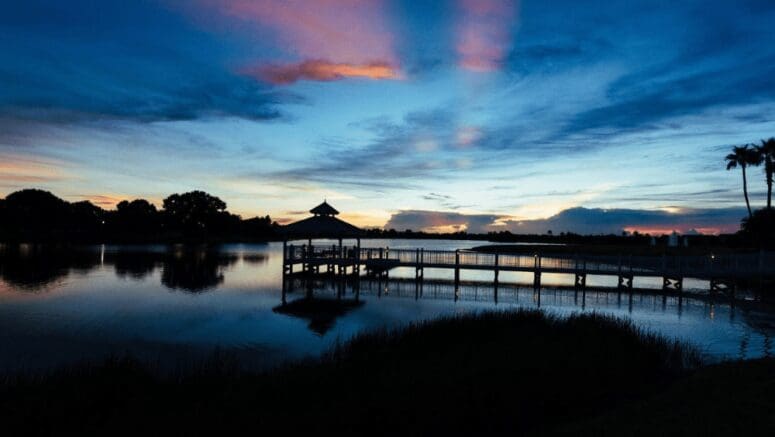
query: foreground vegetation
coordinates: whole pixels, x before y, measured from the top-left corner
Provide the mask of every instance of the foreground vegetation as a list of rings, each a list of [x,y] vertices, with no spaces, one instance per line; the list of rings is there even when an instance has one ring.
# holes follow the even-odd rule
[[[580,315],[561,320],[536,311],[525,311],[468,315],[415,325],[399,331],[383,331],[363,335],[339,346],[320,359],[285,366],[268,373],[256,374],[238,369],[240,364],[218,355],[188,375],[159,375],[132,359],[112,359],[100,365],[73,368],[42,377],[27,376],[7,378],[0,389],[0,418],[5,429],[22,429],[29,433],[222,433],[258,433],[275,430],[356,435],[519,434],[585,433],[611,430],[613,436],[633,432],[632,423],[662,432],[681,429],[684,435],[698,435],[713,431],[704,424],[724,421],[723,433],[772,426],[772,417],[757,415],[772,406],[775,365],[772,360],[702,368],[696,351],[686,345],[641,332],[626,322],[597,315]],[[731,420],[743,413],[745,421]]]

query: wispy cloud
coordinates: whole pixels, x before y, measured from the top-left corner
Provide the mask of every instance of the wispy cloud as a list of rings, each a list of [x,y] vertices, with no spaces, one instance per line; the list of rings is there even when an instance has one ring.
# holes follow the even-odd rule
[[[55,183],[64,181],[74,177],[65,170],[65,164],[58,160],[30,155],[0,152],[0,192],[9,193],[18,189],[25,188],[32,186],[44,186]]]
[[[121,119],[137,122],[150,122],[235,117],[257,121],[276,120],[283,116],[279,105],[299,102],[300,96],[282,92],[226,69],[214,35],[206,35],[186,24],[177,15],[151,2],[131,2],[74,0],[63,6],[37,0],[17,3],[4,9],[0,32],[0,51],[13,62],[0,63],[0,116],[62,124],[109,119]],[[143,22],[142,31],[137,26],[137,22]]]
[[[364,64],[357,64],[335,63],[323,60],[310,60],[297,63],[276,65],[264,65],[243,70],[246,74],[277,85],[291,84],[300,80],[325,81],[334,81],[349,78],[362,78],[375,80],[396,79],[400,77],[400,73],[387,63],[379,62]]]
[[[512,34],[515,30],[515,23],[518,5],[516,0],[457,0],[461,11],[457,32],[457,43],[458,63],[461,67],[471,71],[486,72],[497,70],[501,68],[502,62],[510,47]]]
[[[400,77],[397,57],[394,48],[394,39],[385,2],[378,0],[325,0],[312,2],[303,0],[199,0],[200,4],[208,10],[213,10],[231,19],[255,25],[255,33],[264,35],[266,29],[271,29],[271,34],[288,49],[288,55],[299,60],[289,62],[260,60],[248,69],[254,77],[276,84],[289,84],[301,79],[323,81],[341,80],[346,78],[395,79]]]

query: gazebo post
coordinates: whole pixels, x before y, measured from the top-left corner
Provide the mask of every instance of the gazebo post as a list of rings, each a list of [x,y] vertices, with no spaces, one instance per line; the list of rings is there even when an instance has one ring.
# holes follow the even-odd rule
[[[358,276],[360,273],[360,261],[361,245],[361,241],[360,237],[355,238],[357,242],[356,251],[356,257],[355,255],[356,262],[356,269]]]

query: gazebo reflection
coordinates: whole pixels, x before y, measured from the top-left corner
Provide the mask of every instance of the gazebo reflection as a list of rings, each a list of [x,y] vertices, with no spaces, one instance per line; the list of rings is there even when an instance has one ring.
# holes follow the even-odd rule
[[[306,320],[308,321],[308,328],[312,331],[321,336],[325,335],[334,325],[337,319],[363,306],[364,302],[360,300],[323,298],[308,295],[273,308],[273,312]]]

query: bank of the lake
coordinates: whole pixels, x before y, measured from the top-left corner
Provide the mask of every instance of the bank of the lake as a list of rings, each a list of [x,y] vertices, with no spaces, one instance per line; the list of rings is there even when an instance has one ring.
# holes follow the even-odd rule
[[[339,345],[320,358],[288,365],[267,373],[244,373],[228,355],[214,355],[190,375],[162,376],[130,359],[114,359],[100,365],[81,365],[49,374],[7,379],[0,390],[0,413],[5,429],[21,429],[28,433],[129,434],[143,432],[187,434],[253,432],[308,432],[353,435],[400,435],[547,434],[569,430],[582,434],[607,430],[609,424],[626,434],[630,423],[648,426],[661,432],[681,429],[684,435],[707,435],[715,421],[741,416],[746,420],[726,420],[722,433],[774,430],[771,417],[766,414],[775,396],[770,388],[775,384],[775,360],[730,363],[704,367],[693,346],[644,332],[628,322],[594,314],[558,318],[539,311],[523,310],[450,317],[398,329],[369,332]],[[650,415],[666,407],[672,408],[669,424],[652,420]]]

